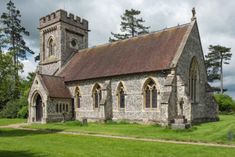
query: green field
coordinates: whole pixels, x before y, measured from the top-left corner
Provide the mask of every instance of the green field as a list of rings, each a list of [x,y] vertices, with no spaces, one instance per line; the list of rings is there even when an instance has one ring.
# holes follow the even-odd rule
[[[153,142],[147,142],[124,139],[117,139],[97,137],[87,136],[56,134],[61,131],[67,131],[102,134],[137,137],[170,139],[172,140],[193,141],[215,142],[224,143],[228,143],[235,144],[234,138],[232,141],[228,141],[227,137],[228,131],[235,132],[235,116],[229,115],[222,115],[220,122],[207,123],[196,125],[191,129],[182,131],[176,130],[171,130],[166,128],[162,128],[156,125],[146,125],[123,123],[125,122],[117,123],[113,122],[103,123],[90,123],[86,126],[82,126],[78,121],[73,121],[64,123],[38,124],[32,125],[28,127],[41,129],[37,131],[31,131],[12,129],[0,128],[0,157],[79,157],[100,157],[98,156],[107,157],[111,156],[114,157],[152,157],[189,157],[206,157],[210,156],[217,157],[231,157],[235,156],[235,149],[231,148],[215,147],[165,143]],[[27,120],[17,119],[0,119],[0,126],[24,122]]]
[[[112,122],[103,124],[101,123],[89,123],[88,126],[81,126],[79,122],[77,121],[62,123],[39,124],[35,124],[28,127],[39,129],[54,129],[64,131],[81,132],[83,133],[117,135],[122,136],[142,137],[147,138],[157,138],[173,140],[190,141],[196,141],[207,142],[220,143],[235,144],[235,115],[220,115],[220,121],[218,122],[203,123],[203,124],[193,126],[190,130],[172,130],[167,128],[163,128],[156,125],[143,125],[139,124],[117,123]],[[229,132],[233,132],[234,136],[233,140],[229,140],[228,137]]]
[[[56,132],[52,133],[40,131],[30,131],[11,129],[0,129],[0,156],[3,157],[102,157],[160,157],[206,157],[210,156],[217,157],[231,157],[235,156],[235,148],[229,148],[201,146],[188,145],[176,144],[172,144],[153,142],[148,142],[128,140],[85,136],[56,134]]]
[[[14,124],[21,123],[25,123],[26,121],[26,119],[0,119],[0,126],[4,126]]]

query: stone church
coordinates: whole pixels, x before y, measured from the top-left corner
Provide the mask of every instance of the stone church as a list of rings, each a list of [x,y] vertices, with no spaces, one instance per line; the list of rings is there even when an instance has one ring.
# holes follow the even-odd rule
[[[190,22],[185,24],[161,30],[151,33],[115,42],[88,48],[88,21],[72,14],[68,14],[65,10],[59,10],[40,19],[39,32],[40,30],[40,61],[37,69],[37,73],[30,90],[28,99],[29,105],[29,114],[28,123],[38,122],[43,123],[66,120],[81,120],[96,121],[115,120],[113,121],[125,120],[134,122],[153,123],[157,123],[163,125],[173,125],[176,123],[189,124],[197,122],[210,121],[218,120],[218,114],[217,105],[214,100],[207,81],[207,76],[204,62],[204,58],[195,12]]]

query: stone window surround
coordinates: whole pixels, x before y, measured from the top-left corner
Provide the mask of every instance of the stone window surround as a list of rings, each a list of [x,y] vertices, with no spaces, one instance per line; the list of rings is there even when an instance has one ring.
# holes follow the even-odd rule
[[[80,109],[81,108],[81,102],[80,97],[81,99],[81,94],[79,86],[78,85],[75,89],[75,93],[74,91],[75,95],[74,93],[75,100],[74,98],[74,103],[77,109]],[[80,102],[80,104],[79,102],[80,106],[78,106],[78,105],[78,98]]]
[[[99,110],[100,104],[100,102],[102,98],[102,88],[100,84],[99,83],[95,83],[92,89],[92,93],[93,103],[93,110]],[[95,101],[96,97],[95,98],[96,95],[97,93],[97,105],[99,106],[95,107],[96,99]]]
[[[47,45],[48,53],[48,57],[54,56],[55,54],[55,49],[56,45],[55,42],[56,44],[54,36],[52,34],[48,39]]]
[[[126,94],[127,96],[126,91],[126,87],[124,85],[123,81],[120,81],[118,84],[116,91],[117,106],[118,110],[121,111],[125,111],[127,103],[126,105]],[[124,94],[124,108],[121,108],[120,99],[120,91],[123,90]]]
[[[57,103],[55,107],[56,107],[56,113],[61,113],[65,112],[68,113],[69,111],[68,106],[70,106],[66,103]],[[58,110],[57,111],[57,109],[58,109]]]
[[[143,95],[142,108],[142,112],[160,112],[160,94],[160,89],[157,82],[157,79],[153,77],[150,77],[146,78],[142,86],[142,90],[141,94]],[[146,84],[151,80],[152,80],[157,91],[157,106],[156,108],[150,107],[151,108],[146,108],[145,105],[145,99],[144,92],[145,94],[144,88],[145,90]],[[120,81],[116,89],[116,95],[117,101],[118,103],[116,104],[118,108],[117,107],[118,111],[120,111],[125,112],[126,106],[126,98],[125,101],[125,106],[124,108],[120,108],[119,101],[118,92],[118,88],[120,85],[121,84],[123,85],[125,96],[127,95],[126,89],[125,85],[123,81]],[[94,93],[95,87],[100,86],[100,91],[102,92],[101,90],[102,88],[100,83],[94,83],[93,87],[92,88],[92,94],[91,96],[93,100],[93,110],[99,110],[99,106],[97,107],[95,107]],[[75,89],[74,96],[76,98],[76,89],[77,91],[79,88],[79,96],[82,97],[82,94],[81,94],[79,86],[78,85]],[[76,99],[75,99],[74,100],[75,105],[76,103]],[[75,107],[78,109],[80,108]],[[98,103],[99,104],[99,100]],[[150,105],[152,106],[152,104]]]
[[[143,104],[143,110],[141,111],[145,112],[152,111],[159,112],[160,110],[160,106],[159,108],[160,104],[159,97],[160,91],[157,81],[157,80],[152,77],[148,77],[144,82],[142,89],[143,101],[142,100]],[[157,91],[157,107],[155,108],[152,107],[152,94],[151,96],[152,91],[150,94],[150,107],[148,108],[146,108],[146,95],[145,97],[146,91],[145,93],[146,87],[149,85],[147,84],[151,81],[155,82],[154,83],[154,84],[151,88],[155,87]]]
[[[200,78],[199,74],[198,63],[196,57],[192,57],[190,66],[189,71],[189,81],[188,79],[189,85],[189,94],[191,101],[192,104],[198,104],[198,95],[197,91],[198,93],[199,78]]]

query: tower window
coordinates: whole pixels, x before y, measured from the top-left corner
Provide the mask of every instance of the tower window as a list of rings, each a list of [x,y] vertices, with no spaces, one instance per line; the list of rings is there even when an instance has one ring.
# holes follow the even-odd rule
[[[71,44],[71,46],[75,48],[77,45],[77,40],[76,39],[72,39]]]
[[[49,56],[55,55],[54,54],[54,42],[52,38],[50,38],[48,44]]]

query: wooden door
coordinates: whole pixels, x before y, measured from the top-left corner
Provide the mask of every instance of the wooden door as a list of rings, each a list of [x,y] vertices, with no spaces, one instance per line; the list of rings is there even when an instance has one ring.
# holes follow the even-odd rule
[[[36,101],[36,121],[41,121],[43,116],[43,111],[42,100],[40,95],[38,95]]]

